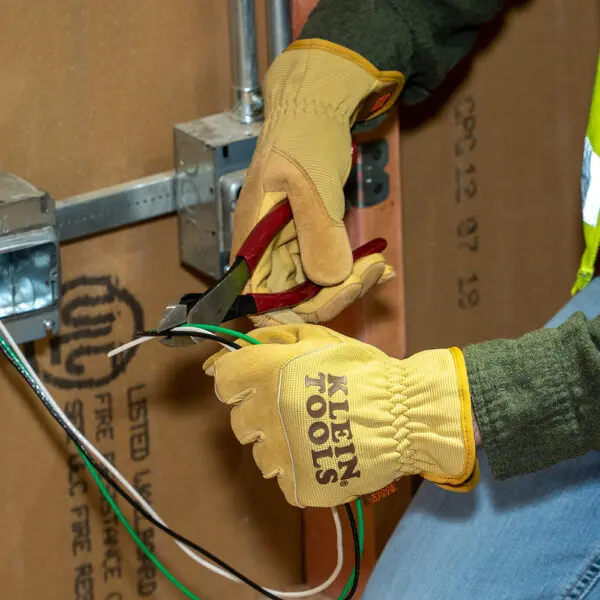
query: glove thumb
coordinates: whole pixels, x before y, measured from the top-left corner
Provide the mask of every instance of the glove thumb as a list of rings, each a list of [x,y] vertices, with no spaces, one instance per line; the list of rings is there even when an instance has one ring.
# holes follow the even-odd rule
[[[291,204],[303,271],[308,279],[322,286],[338,285],[350,275],[353,265],[352,249],[343,220],[345,205],[342,180],[336,176],[319,178],[322,185],[317,186],[297,164],[284,154],[274,151],[269,161],[267,192],[284,192]]]
[[[294,215],[300,252],[300,257],[303,271],[308,279],[322,286],[327,287],[338,285],[349,277],[352,271],[353,259],[351,246],[343,220],[337,220],[326,212],[321,203],[315,203],[306,200],[304,196],[295,196],[291,195],[290,202]]]

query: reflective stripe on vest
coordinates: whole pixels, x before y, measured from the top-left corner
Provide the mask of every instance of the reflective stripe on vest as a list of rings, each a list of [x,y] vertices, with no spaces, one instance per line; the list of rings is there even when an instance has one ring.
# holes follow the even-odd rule
[[[600,56],[598,65],[591,106],[590,116],[586,133],[581,179],[581,188],[585,247],[576,281],[572,290],[573,295],[584,288],[593,278],[596,260],[600,245]]]

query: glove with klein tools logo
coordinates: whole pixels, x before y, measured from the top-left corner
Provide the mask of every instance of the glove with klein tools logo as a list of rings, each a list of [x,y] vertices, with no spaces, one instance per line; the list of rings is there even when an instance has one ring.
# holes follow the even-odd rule
[[[418,474],[447,489],[465,491],[472,489],[478,481],[478,468],[472,424],[470,395],[462,352],[456,348],[423,352],[404,360],[393,359],[373,347],[320,326],[304,324],[263,328],[250,333],[263,344],[231,352],[223,351],[210,358],[203,367],[214,378],[217,397],[231,407],[231,423],[234,434],[242,444],[252,443],[254,459],[266,479],[275,476],[288,502],[299,507],[328,507],[338,505],[381,489],[404,475]]]
[[[256,327],[292,322],[325,322],[330,320],[376,284],[389,280],[395,274],[381,254],[373,254],[353,264],[351,248],[343,221],[345,206],[343,189],[352,165],[351,128],[356,121],[371,119],[388,110],[400,93],[404,79],[400,72],[381,72],[361,56],[343,47],[324,40],[300,40],[293,43],[274,61],[267,74],[264,86],[266,118],[235,210],[232,249],[234,255],[257,223],[277,204],[287,198],[293,210],[293,221],[275,239],[257,266],[248,284],[246,293],[271,293],[293,288],[307,279],[327,288],[310,301],[288,310],[252,317]]]

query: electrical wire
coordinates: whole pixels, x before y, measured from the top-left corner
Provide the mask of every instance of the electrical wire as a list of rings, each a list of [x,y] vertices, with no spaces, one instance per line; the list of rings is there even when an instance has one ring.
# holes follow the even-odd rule
[[[195,341],[196,339],[200,339],[217,342],[225,348],[233,350],[238,350],[242,348],[238,343],[212,333],[199,331],[189,326],[183,326],[176,331],[172,330],[161,333],[154,331],[144,331],[138,332],[137,336],[154,338],[161,337],[168,339],[175,337],[190,337]]]
[[[79,450],[81,455],[88,469],[103,495],[130,535],[148,558],[157,568],[171,583],[192,600],[199,600],[199,598],[194,594],[170,573],[147,547],[139,537],[136,531],[127,520],[107,490],[94,466],[83,451]]]
[[[348,581],[338,600],[350,600],[354,595],[358,586],[360,575],[360,564],[364,548],[364,519],[363,506],[359,497],[356,502],[358,522],[357,528],[350,506],[346,504],[346,508],[350,522],[353,537],[354,549],[354,559],[355,565]],[[235,335],[242,336],[237,332],[220,326],[201,324],[190,324],[186,327],[200,328],[217,333],[221,333],[227,335]],[[245,335],[241,337],[250,343],[256,344],[261,342],[249,336]]]
[[[261,342],[254,338],[244,333],[240,332],[220,326],[215,325],[201,324],[193,324],[191,323],[186,326],[191,327],[198,329],[203,329],[212,332],[219,333],[232,336],[245,341],[252,345],[261,345]],[[181,328],[178,327],[173,330],[178,330]]]
[[[196,337],[214,341],[220,344],[221,346],[230,350],[236,350],[242,347],[237,343],[217,335],[208,329],[214,326],[205,325],[201,326],[193,324],[186,324],[163,332],[151,331],[145,331],[139,332],[138,337],[110,351],[107,356],[110,358],[137,346],[160,337],[168,338],[171,337],[188,335],[189,337],[196,338]],[[233,335],[238,338],[247,341],[253,338],[232,330],[223,328],[218,329],[226,335]],[[248,343],[257,344],[257,340]]]
[[[135,338],[108,352],[107,357],[111,358],[116,355],[138,346],[144,343],[156,339],[152,336],[142,336]]]
[[[175,535],[151,507],[121,474],[77,429],[69,420],[39,378],[2,322],[0,320],[0,332],[6,340],[0,340],[0,346],[3,352],[24,377],[40,398],[52,415],[67,432],[77,445],[88,452],[88,458],[95,461],[97,470],[106,471],[126,488],[144,510],[142,514],[160,528],[174,537],[178,546],[193,559],[212,571],[233,581],[241,581],[268,595],[278,594],[282,598],[300,598],[309,596],[319,592],[330,586],[340,573],[343,561],[343,549],[341,527],[338,514],[336,509],[332,509],[337,534],[338,560],[334,571],[328,580],[316,588],[299,592],[283,592],[262,588],[247,578],[241,576],[233,569],[215,557],[211,556],[214,561],[224,565],[227,570],[222,569],[204,560],[192,551],[188,546],[201,548],[191,544],[188,539],[184,542],[178,540],[179,534]],[[11,353],[6,352],[7,346]],[[123,492],[124,498],[129,497]],[[204,549],[199,550],[206,554]],[[226,330],[228,334],[232,330]]]
[[[188,325],[172,328],[167,332],[159,333],[155,331],[144,331],[139,333],[137,337],[130,341],[125,343],[109,352],[107,356],[111,358],[134,347],[136,347],[146,342],[162,337],[170,337],[183,335],[186,331],[192,337],[199,337],[219,343],[222,347],[230,349],[240,349],[239,344],[220,336],[206,329]]]
[[[23,365],[9,348],[10,355],[6,353],[5,341],[0,339],[0,348],[11,363],[28,382],[46,407],[67,433],[74,442],[84,457],[88,459],[109,483],[115,488],[118,493],[149,521],[166,533],[185,544],[195,549],[226,569],[238,579],[261,593],[267,597],[277,600],[287,594],[302,594],[303,596],[312,591],[308,590],[301,592],[283,592],[283,596],[275,596],[276,591],[267,589],[260,586],[228,565],[223,561],[206,550],[169,528],[154,517],[120,487],[101,465],[98,465],[85,449],[81,447],[77,438],[73,435],[73,431],[68,422],[63,421],[51,405],[47,401],[39,387],[32,379],[30,371]],[[336,510],[334,514],[336,529],[339,535],[338,543],[341,543],[341,524],[339,520],[339,515]],[[152,553],[147,548],[140,546],[145,554]],[[169,578],[172,582],[175,578],[169,574]]]
[[[208,331],[228,335],[234,335],[254,345],[261,343],[252,337],[230,329],[219,326],[203,324],[187,324],[186,326],[182,326],[169,330],[169,334],[176,330],[180,335],[187,331],[191,336],[198,335],[193,333],[194,330],[204,332]],[[358,558],[358,563],[361,560],[364,546],[364,517],[362,504],[359,497],[356,502],[358,521],[358,540],[353,531],[354,547],[359,549]],[[360,569],[355,567],[352,571],[350,578],[346,584],[344,589],[338,600],[349,598],[353,596],[358,585],[360,574]],[[151,337],[159,336],[158,332],[141,332],[141,335],[147,335]],[[355,565],[357,561],[357,556],[355,552]],[[332,574],[331,583],[333,583],[334,579]],[[350,592],[351,589],[355,591]]]
[[[54,417],[77,447],[86,464],[91,463],[94,467],[115,489],[123,498],[150,522],[166,533],[180,540],[187,545],[206,555],[210,559],[222,565],[249,585],[262,593],[266,592],[263,588],[228,565],[220,559],[196,544],[159,522],[150,514],[121,487],[102,466],[97,464],[86,449],[82,447],[72,431],[47,401],[42,392],[32,379],[26,368],[18,359],[4,341],[0,339],[0,349],[16,369],[28,382],[50,413]],[[152,553],[134,536],[136,542],[146,554]],[[112,498],[105,489],[100,488],[112,507]],[[279,600],[276,596],[268,594],[266,596]],[[128,524],[123,521],[127,529]]]
[[[29,383],[44,405],[65,431],[78,449],[86,464],[91,463],[97,472],[105,478],[117,492],[122,497],[135,509],[150,522],[167,534],[189,546],[229,571],[243,582],[252,587],[267,597],[276,600],[280,598],[272,594],[205,549],[171,529],[155,518],[127,493],[102,466],[97,464],[85,448],[83,448],[66,423],[62,421],[52,407],[48,405],[47,401],[43,394],[31,379],[25,368],[12,353],[7,355],[3,340],[0,340],[0,349],[18,371]],[[153,554],[139,539],[134,536],[134,539],[146,555]],[[112,496],[101,486],[100,490],[111,505]],[[129,531],[128,525],[120,513],[116,513]],[[176,579],[170,574],[166,576],[172,581]],[[165,573],[165,567],[159,569]]]
[[[358,533],[350,508],[349,517],[351,524],[355,553],[354,557],[355,561],[355,566],[352,571],[351,575],[343,591],[338,600],[348,600],[353,597],[357,589],[360,577],[360,564],[364,547],[364,521],[363,506],[359,497],[356,501],[358,520]],[[189,331],[195,329],[199,331],[206,331],[235,336],[246,341],[251,344],[258,344],[262,343],[248,335],[220,326],[203,324],[189,324],[173,329]],[[330,581],[331,584],[335,579],[332,574]],[[350,505],[346,505],[347,511]]]
[[[345,507],[351,528],[354,548],[354,565],[351,577],[337,600],[351,600],[355,594],[358,587],[360,576],[360,566],[364,544],[364,527],[357,528],[356,522],[350,505],[345,503]],[[356,504],[359,523],[362,525],[363,515],[361,499],[357,499]]]

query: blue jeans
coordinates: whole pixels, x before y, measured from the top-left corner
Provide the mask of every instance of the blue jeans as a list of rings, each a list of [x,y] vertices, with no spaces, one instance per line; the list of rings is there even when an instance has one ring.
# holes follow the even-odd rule
[[[480,451],[481,482],[474,492],[465,494],[447,492],[428,482],[423,483],[388,543],[367,586],[362,600],[584,600],[600,600],[600,455],[596,453],[562,463],[546,470],[500,482],[493,479],[484,451]],[[576,311],[582,311],[590,318],[600,314],[600,277],[568,303],[546,326],[555,327]]]

